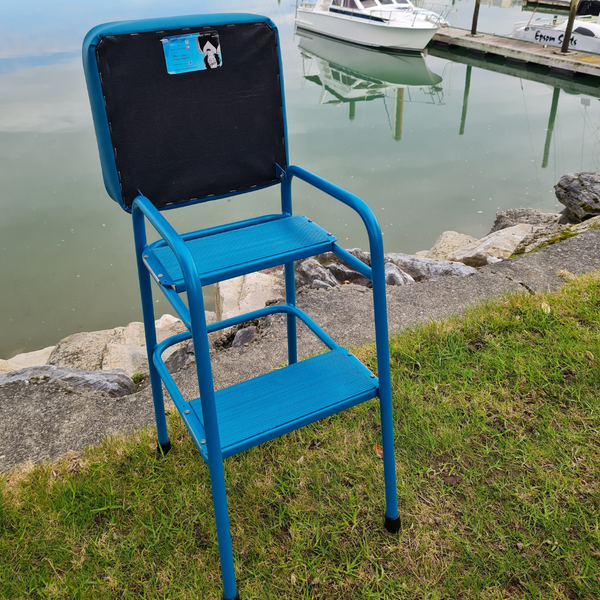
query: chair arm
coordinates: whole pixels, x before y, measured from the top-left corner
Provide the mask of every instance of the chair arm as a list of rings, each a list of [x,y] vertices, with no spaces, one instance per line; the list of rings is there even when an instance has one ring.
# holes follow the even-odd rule
[[[371,256],[383,255],[383,241],[380,226],[371,208],[362,200],[357,196],[330,182],[314,174],[299,166],[292,165],[287,168],[286,172],[290,179],[295,176],[332,197],[347,205],[359,214],[366,228],[368,234]]]
[[[140,194],[134,201],[132,207],[133,226],[136,233],[144,227],[143,217],[145,217],[169,246],[180,264],[187,290],[191,293],[198,292],[197,286],[201,286],[197,269],[191,253],[177,232],[163,216],[157,208],[152,204],[148,198]]]

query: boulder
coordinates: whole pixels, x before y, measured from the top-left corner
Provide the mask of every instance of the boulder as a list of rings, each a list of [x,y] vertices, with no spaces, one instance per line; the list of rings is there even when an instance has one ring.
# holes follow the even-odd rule
[[[295,281],[297,286],[311,285],[313,281],[318,280],[331,286],[334,286],[338,284],[337,280],[327,268],[323,266],[314,258],[310,258],[296,263],[295,270]]]
[[[112,330],[103,330],[94,332],[83,332],[70,335],[59,342],[55,347],[46,364],[69,369],[96,370],[101,370],[103,358],[104,350],[112,336]]]
[[[518,208],[514,209],[510,209],[497,212],[494,224],[489,234],[520,224],[527,224],[539,227],[557,226],[561,217],[561,213],[542,213],[539,209],[525,208]]]
[[[214,287],[216,318],[220,321],[265,307],[267,301],[284,295],[283,273],[279,271],[278,273],[271,273],[257,272],[216,283]]]
[[[360,285],[368,285],[369,280],[352,268],[341,262],[332,262],[326,267],[338,282],[345,282],[354,283]]]
[[[562,176],[557,184],[554,186],[557,199],[567,208],[569,217],[575,217],[575,220],[582,221],[594,216],[600,215],[600,174],[593,172],[583,172],[581,173],[569,173]]]
[[[188,365],[195,362],[195,356],[193,343],[191,340],[184,343],[171,354],[165,361],[165,365],[170,373],[176,373]],[[214,350],[214,344],[209,339],[209,347]]]
[[[368,266],[371,266],[370,253],[366,252],[359,248],[354,248],[346,250],[356,258]]]
[[[597,216],[578,224],[561,226],[556,229],[540,228],[522,240],[520,244],[515,248],[514,254],[523,254],[533,252],[542,248],[572,237],[590,229],[594,229],[600,226],[600,216]]]
[[[109,370],[121,367],[130,377],[136,373],[149,373],[146,353],[144,325],[140,322],[133,322],[125,326],[89,333],[85,332],[74,334],[65,338],[59,342],[50,355],[46,364],[67,368],[86,370]],[[157,341],[161,342],[168,337],[186,331],[185,325],[178,319],[170,315],[164,315],[155,322],[157,327]],[[177,349],[178,345],[167,349],[163,355],[163,359],[167,358]],[[207,312],[207,321],[214,320],[214,313]]]
[[[126,345],[111,341],[105,346],[102,364],[102,370],[105,371],[119,368],[123,370],[131,377],[135,374],[140,373],[149,374],[149,369],[146,348],[145,346],[134,346]]]
[[[387,285],[402,285],[411,283],[415,283],[415,280],[408,274],[403,271],[393,263],[389,262],[385,264],[385,280]]]
[[[3,373],[10,372],[14,370],[13,366],[8,360],[0,359],[0,373]]]
[[[50,346],[41,350],[19,354],[12,357],[7,361],[12,366],[12,370],[16,370],[33,366],[45,365],[56,346]]]
[[[331,289],[332,285],[329,284],[322,281],[318,279],[316,279],[310,285],[311,289]]]
[[[436,260],[446,260],[449,255],[454,251],[476,241],[476,238],[453,231],[445,231],[439,236],[431,250],[426,254],[425,258]]]
[[[23,382],[29,385],[42,385],[51,380],[60,380],[72,387],[80,387],[103,392],[112,397],[121,397],[136,392],[136,386],[128,375],[120,369],[109,371],[101,371],[95,370],[89,371],[55,367],[51,365],[24,368],[10,373],[0,374],[0,385],[16,382]]]
[[[249,326],[242,329],[238,330],[235,336],[231,346],[234,347],[241,347],[252,342],[256,338],[257,330],[257,326]]]
[[[472,275],[478,271],[459,262],[441,261],[399,253],[386,253],[384,257],[386,263],[389,262],[394,264],[403,271],[411,276],[415,281],[430,280],[434,280],[442,277],[455,275],[460,276]]]
[[[526,224],[519,224],[493,233],[454,252],[449,256],[449,260],[461,262],[472,267],[479,267],[496,262],[510,257],[522,240],[534,231],[534,226]]]

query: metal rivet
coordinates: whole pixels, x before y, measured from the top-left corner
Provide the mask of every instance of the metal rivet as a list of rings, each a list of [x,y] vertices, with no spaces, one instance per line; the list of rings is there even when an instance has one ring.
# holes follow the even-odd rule
[[[147,254],[143,255],[144,260],[145,259],[147,259],[150,257],[148,256],[150,255]]]
[[[312,219],[308,219],[309,224],[310,223],[314,221]]]
[[[162,278],[163,276],[163,274],[158,274],[158,278]]]
[[[327,232],[327,235],[330,236],[333,234],[331,232]]]
[[[371,378],[375,378],[375,375],[373,374],[370,375]]]
[[[202,439],[200,443],[202,444],[206,444],[206,440],[204,439]]]
[[[348,351],[347,356],[352,356],[352,354],[353,353],[349,352]]]
[[[186,413],[184,414],[188,414],[191,412],[188,410],[183,411]]]

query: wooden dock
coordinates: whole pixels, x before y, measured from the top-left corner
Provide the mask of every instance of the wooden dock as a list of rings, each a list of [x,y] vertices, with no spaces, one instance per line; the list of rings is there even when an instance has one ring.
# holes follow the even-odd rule
[[[570,7],[570,0],[524,0],[523,5],[523,10],[532,10],[536,9],[538,12],[542,12],[548,9],[555,9],[559,11],[564,11],[568,12]]]
[[[563,73],[582,74],[600,77],[600,55],[570,50],[566,55],[560,53],[560,48],[551,46],[545,47],[535,43],[492,34],[477,34],[473,37],[469,30],[452,27],[443,27],[434,35],[433,43],[437,45],[454,46],[465,48],[473,53],[501,56],[508,60],[523,63],[531,63],[544,66]]]

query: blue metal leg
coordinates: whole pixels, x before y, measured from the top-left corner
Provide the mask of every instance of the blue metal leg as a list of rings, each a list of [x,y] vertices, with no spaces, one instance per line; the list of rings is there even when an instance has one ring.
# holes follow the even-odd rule
[[[287,332],[288,354],[288,364],[293,364],[297,362],[297,332],[296,317],[291,314],[287,314]],[[286,303],[295,307],[295,283],[294,262],[285,264],[285,287]]]
[[[294,315],[288,314],[287,319],[288,364],[293,364],[297,362],[297,332],[296,319]],[[294,262],[285,263],[285,291],[286,303],[295,307],[295,281]],[[281,196],[282,213],[292,214],[291,180],[284,171],[282,171]]]
[[[152,358],[154,350],[157,344],[151,284],[150,276],[143,262],[142,255],[143,249],[146,243],[146,237],[143,216],[137,211],[133,212],[133,223],[136,255],[144,325],[150,377],[158,439],[158,451],[162,454],[166,454],[171,448],[167,429],[161,378],[156,369]]]
[[[196,364],[205,430],[211,484],[224,592],[223,597],[228,600],[238,598],[235,575],[223,463],[215,400],[213,381],[202,292],[199,280],[194,278],[189,265],[183,265],[186,275],[192,332],[192,336],[196,358]]]
[[[385,487],[386,505],[385,528],[391,532],[397,532],[400,527],[400,520],[398,514],[393,427],[391,383],[385,286],[385,274],[382,254],[372,254],[373,294],[379,388]]]

